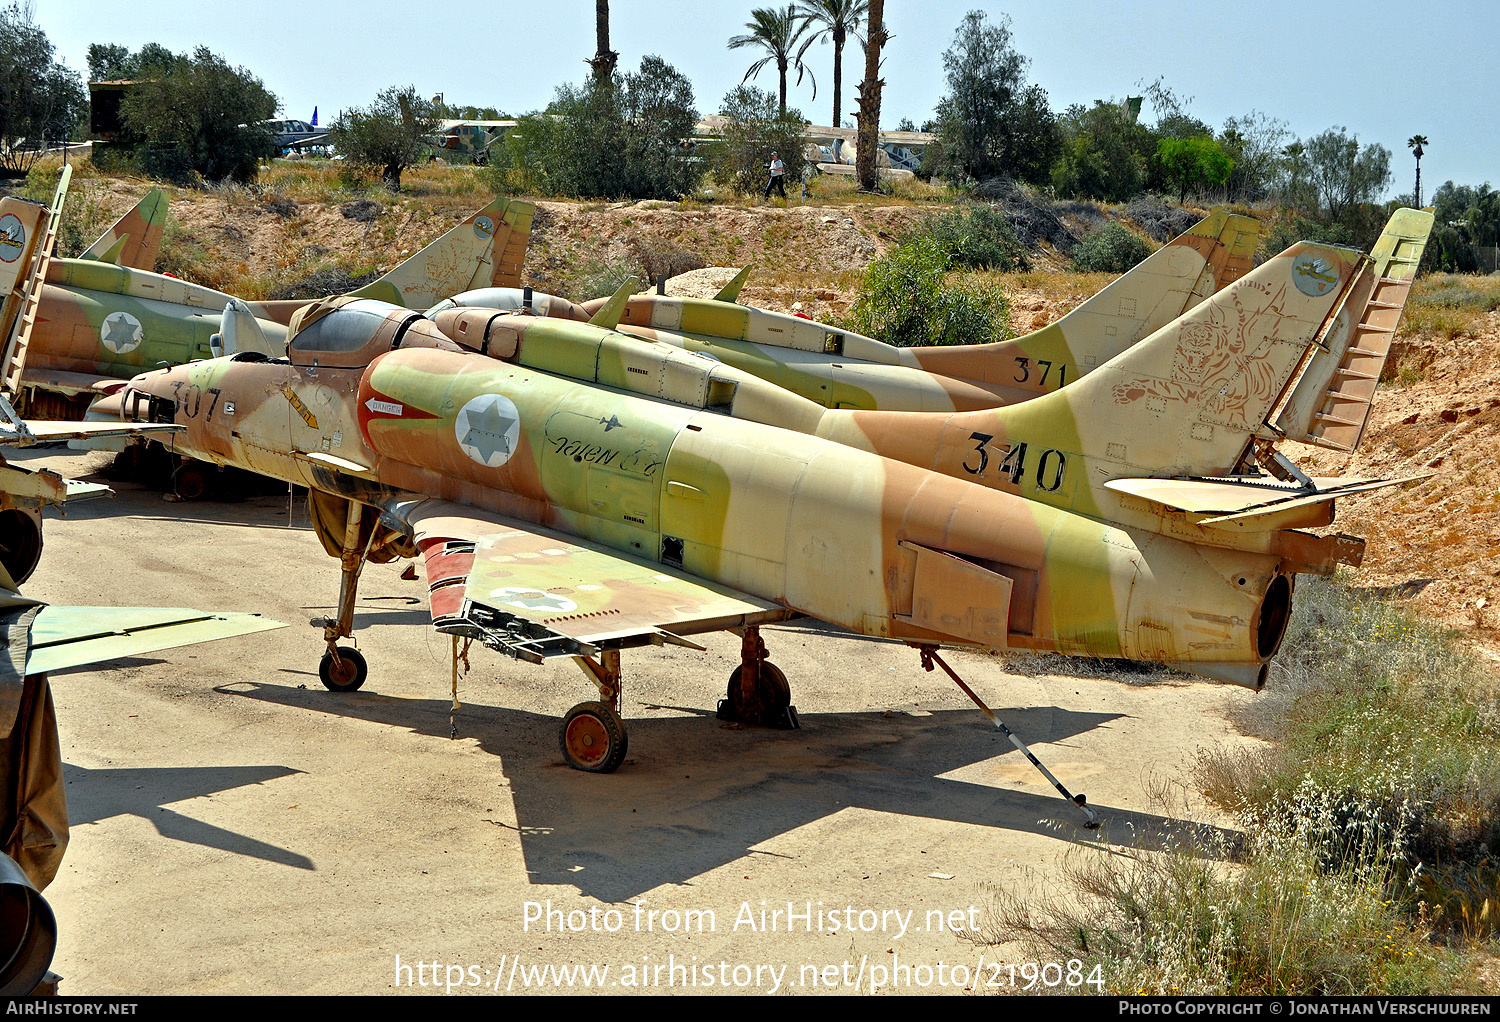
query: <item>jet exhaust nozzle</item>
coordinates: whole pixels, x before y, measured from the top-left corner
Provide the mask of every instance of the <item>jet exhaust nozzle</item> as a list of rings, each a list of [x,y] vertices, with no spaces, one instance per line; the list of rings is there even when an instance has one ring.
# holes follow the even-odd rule
[[[24,996],[35,990],[47,972],[55,952],[57,941],[57,929],[54,914],[45,900],[18,864],[8,855],[0,854],[0,964],[0,996]]]

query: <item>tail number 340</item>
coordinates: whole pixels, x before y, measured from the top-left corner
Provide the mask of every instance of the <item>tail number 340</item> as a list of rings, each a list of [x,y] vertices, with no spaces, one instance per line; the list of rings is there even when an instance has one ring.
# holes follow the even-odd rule
[[[1044,492],[1055,492],[1062,484],[1066,466],[1066,457],[1063,452],[1053,449],[1043,449],[1035,460],[1034,477],[1035,487]],[[1026,442],[994,448],[999,457],[996,463],[996,472],[1007,477],[1012,484],[1019,485],[1026,474],[1029,450]],[[975,442],[975,447],[963,464],[964,471],[976,476],[984,476],[991,464],[991,451],[988,445],[994,439],[992,435],[974,431],[969,438]]]

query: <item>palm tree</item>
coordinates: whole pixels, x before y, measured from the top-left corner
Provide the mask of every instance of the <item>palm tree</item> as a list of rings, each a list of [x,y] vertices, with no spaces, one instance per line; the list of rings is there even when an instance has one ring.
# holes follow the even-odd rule
[[[814,30],[808,42],[830,38],[833,44],[833,117],[830,125],[836,128],[840,126],[841,111],[842,52],[847,38],[852,35],[862,45],[864,41],[859,32],[859,27],[867,12],[868,0],[796,0],[796,14],[803,19],[805,25]]]
[[[856,162],[856,172],[862,191],[874,192],[877,185],[876,149],[878,142],[878,130],[881,96],[884,80],[879,77],[882,47],[891,38],[883,20],[884,0],[869,0],[867,16],[867,35],[865,48],[866,74],[859,87],[858,146]]]
[[[779,112],[784,118],[786,111],[787,73],[790,66],[797,69],[799,86],[804,75],[813,81],[814,99],[816,95],[816,83],[811,71],[802,63],[802,56],[814,38],[802,39],[809,23],[799,19],[794,6],[790,5],[783,11],[771,8],[753,9],[751,22],[746,25],[751,33],[733,36],[728,43],[730,49],[757,45],[768,51],[768,55],[751,64],[742,82],[754,77],[768,64],[774,61],[779,73]]]
[[[1427,137],[1422,135],[1414,135],[1408,140],[1407,144],[1413,151],[1416,161],[1416,177],[1414,198],[1416,207],[1421,209],[1420,161],[1424,153],[1424,148],[1428,143]]]
[[[609,26],[609,0],[596,0],[596,54],[592,59],[585,61],[592,67],[594,77],[598,80],[608,80],[612,75],[618,59],[618,53],[610,49]]]

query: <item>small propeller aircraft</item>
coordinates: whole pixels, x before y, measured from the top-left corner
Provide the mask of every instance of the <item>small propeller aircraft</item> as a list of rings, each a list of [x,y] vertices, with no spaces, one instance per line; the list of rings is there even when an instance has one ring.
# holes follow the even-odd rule
[[[1275,449],[1281,421],[1339,430],[1352,383],[1373,392],[1372,351],[1394,328],[1432,217],[1409,210],[1415,229],[1382,256],[1305,242],[1283,252],[1066,387],[1010,407],[944,414],[832,410],[711,357],[618,332],[633,281],[587,321],[453,305],[427,317],[369,299],[330,299],[293,317],[286,359],[247,353],[139,375],[121,395],[126,418],[186,426],[177,446],[195,456],[307,486],[316,531],[343,568],[337,619],[325,626],[324,685],[338,691],[361,687],[368,670],[357,650],[337,643],[352,634],[355,592],[363,562],[423,555],[436,629],[523,660],[573,656],[601,694],[569,711],[559,734],[565,759],[580,770],[615,770],[628,743],[619,713],[621,649],[650,644],[695,645],[687,635],[730,628],[742,635],[742,658],[720,707],[722,716],[795,726],[787,679],[768,659],[759,626],[801,615],[914,645],[930,671],[944,645],[1160,661],[1190,672],[1259,688],[1287,626],[1295,577],[1359,559],[1362,541],[1301,531],[1330,521],[1336,496],[1402,480],[1309,479]]]
[[[224,293],[148,270],[158,247],[167,202],[155,189],[79,259],[55,258],[57,226],[72,170],[65,167],[50,208],[9,196],[0,200],[0,390],[21,412],[35,418],[80,420],[91,402],[146,368],[232,351],[214,349],[214,335],[270,356],[284,353],[286,323],[308,300],[242,302]],[[357,293],[421,310],[449,294],[478,287],[518,283],[534,210],[532,203],[497,199]],[[238,330],[222,329],[226,314],[235,320]]]

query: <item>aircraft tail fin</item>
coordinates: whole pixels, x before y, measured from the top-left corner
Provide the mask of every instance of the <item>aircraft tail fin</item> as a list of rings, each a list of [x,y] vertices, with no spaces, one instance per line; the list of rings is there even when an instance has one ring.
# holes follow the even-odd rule
[[[1250,271],[1258,243],[1259,225],[1253,218],[1231,214],[1218,206],[1203,219],[1056,321],[1011,340],[986,344],[916,349],[910,353],[923,369],[946,376],[977,380],[1046,393],[1076,381],[1194,308]]]
[[[30,335],[37,315],[42,286],[55,245],[62,207],[72,173],[72,166],[64,166],[50,209],[11,196],[0,200],[0,296],[4,296],[0,308],[0,396],[17,399],[26,364]]]
[[[621,286],[589,320],[589,324],[611,330],[616,328],[623,316],[630,298],[635,292],[639,282],[637,277],[631,275]]]
[[[1057,324],[1067,336],[1076,364],[1087,370],[1103,364],[1137,340],[1143,339],[1249,272],[1259,240],[1259,223],[1252,218],[1229,213],[1222,207],[1214,207],[1206,217],[1060,319]]]
[[[421,311],[452,295],[484,287],[521,287],[521,270],[535,213],[534,203],[512,199],[496,199],[375,281],[350,293],[354,297],[377,299]]]
[[[150,270],[154,267],[160,248],[168,211],[167,197],[159,188],[153,188],[128,212],[123,216],[84,252],[80,257],[137,269]]]
[[[1057,443],[1085,457],[1089,486],[1117,478],[1145,476],[1222,476],[1232,474],[1244,459],[1253,438],[1274,438],[1267,421],[1279,404],[1307,351],[1328,329],[1344,297],[1369,260],[1362,252],[1304,241],[1289,248],[1087,376],[1052,394],[997,412],[1013,439]]]
[[[1405,208],[1395,211],[1372,252],[1372,263],[1358,279],[1324,344],[1315,350],[1275,424],[1290,439],[1347,452],[1353,451],[1361,441],[1371,412],[1375,390],[1390,350],[1392,339],[1434,222],[1433,212]]]
[[[740,292],[754,266],[746,265],[715,295],[713,300],[732,303],[737,301]]]

